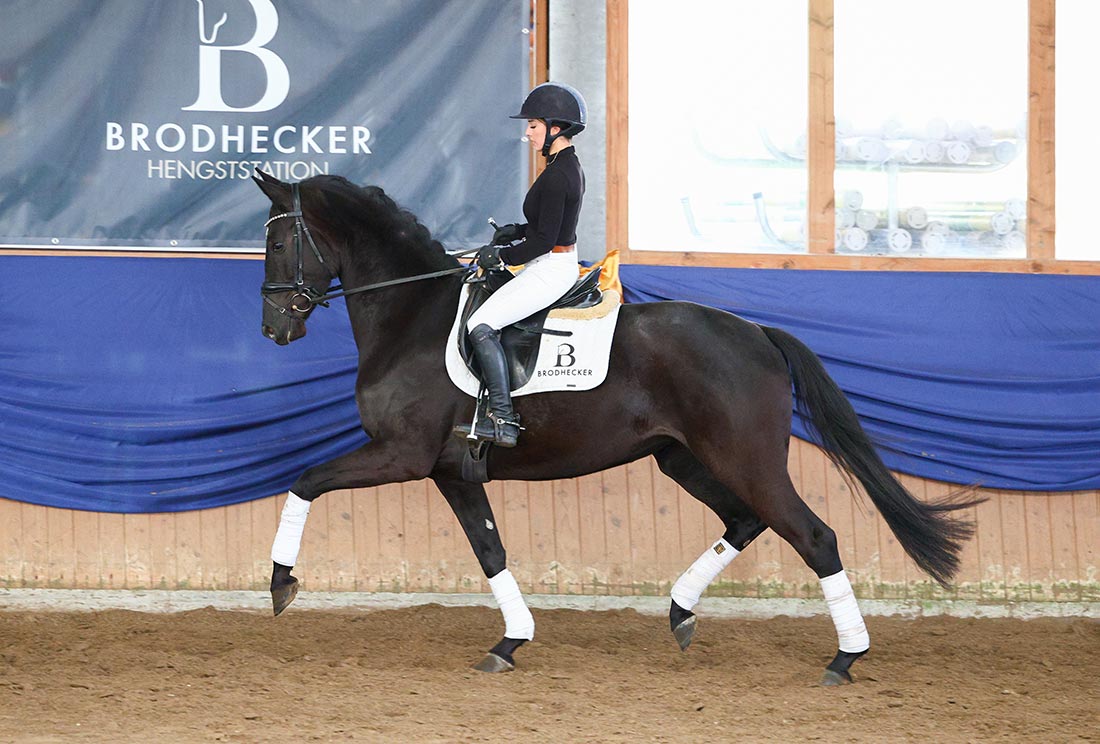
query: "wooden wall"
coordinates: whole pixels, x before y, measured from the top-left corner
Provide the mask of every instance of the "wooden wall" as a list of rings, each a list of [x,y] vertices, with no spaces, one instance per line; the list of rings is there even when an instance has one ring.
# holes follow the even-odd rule
[[[986,601],[1100,601],[1100,491],[1054,494],[989,491],[990,501],[972,511],[979,530],[966,547],[957,587],[949,593],[930,583],[906,557],[877,514],[866,512],[847,490],[838,472],[816,447],[793,439],[789,466],[796,486],[810,506],[837,532],[842,556],[859,596],[889,599],[956,598]],[[508,552],[510,567],[526,592],[577,594],[667,594],[673,581],[723,531],[717,519],[660,473],[651,459],[580,479],[537,483],[490,483],[492,505]],[[187,513],[124,515],[63,510],[0,500],[0,585],[15,587],[210,589],[266,589],[270,569],[269,552],[283,498],[273,497],[235,506]],[[444,500],[429,481],[328,494],[314,503],[297,571],[309,591],[488,592],[488,585]],[[819,584],[792,549],[768,530],[735,561],[711,590],[712,596],[819,597]],[[903,481],[919,498],[932,498],[950,491],[950,485],[904,476]]]

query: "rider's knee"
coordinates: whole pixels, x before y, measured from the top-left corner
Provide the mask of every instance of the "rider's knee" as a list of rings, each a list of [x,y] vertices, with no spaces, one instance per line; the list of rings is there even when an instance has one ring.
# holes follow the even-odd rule
[[[485,323],[481,323],[469,329],[470,338],[475,342],[479,342],[491,338],[498,338],[500,335],[500,331]]]

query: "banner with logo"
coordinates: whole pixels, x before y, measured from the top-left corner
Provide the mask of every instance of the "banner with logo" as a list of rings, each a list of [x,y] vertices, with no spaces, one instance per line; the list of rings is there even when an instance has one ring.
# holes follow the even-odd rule
[[[259,167],[285,181],[326,173],[380,186],[413,213],[449,248],[485,242],[489,215],[502,222],[518,220],[528,170],[522,123],[508,119],[520,106],[529,84],[529,0],[342,0],[336,4],[282,0],[10,0],[3,5],[4,42],[0,46],[0,247],[49,247],[261,251],[262,224],[269,205],[248,178]]]

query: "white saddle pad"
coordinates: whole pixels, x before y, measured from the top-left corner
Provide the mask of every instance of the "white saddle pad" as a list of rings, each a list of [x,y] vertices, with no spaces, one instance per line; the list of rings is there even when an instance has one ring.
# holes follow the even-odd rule
[[[603,299],[599,305],[581,309],[562,309],[551,311],[544,324],[545,329],[568,332],[570,336],[542,334],[535,370],[527,384],[511,393],[513,397],[543,392],[590,390],[600,385],[606,378],[612,341],[621,304],[618,291],[610,290],[603,293]],[[458,348],[461,314],[470,288],[466,286],[461,291],[455,320],[448,338],[445,359],[450,380],[461,390],[472,397],[477,397],[480,384],[464,363]]]

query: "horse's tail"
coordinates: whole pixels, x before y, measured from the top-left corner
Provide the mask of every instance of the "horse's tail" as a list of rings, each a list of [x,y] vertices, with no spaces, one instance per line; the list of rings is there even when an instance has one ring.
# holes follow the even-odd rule
[[[914,498],[882,462],[850,403],[828,374],[817,355],[802,342],[783,330],[762,326],[762,330],[785,357],[793,380],[797,409],[807,423],[811,434],[852,486],[853,478],[862,486],[905,550],[920,568],[945,587],[957,571],[962,543],[974,533],[973,523],[948,517],[948,512],[971,507],[985,500],[972,498],[973,488],[965,488],[933,503],[924,503]]]

